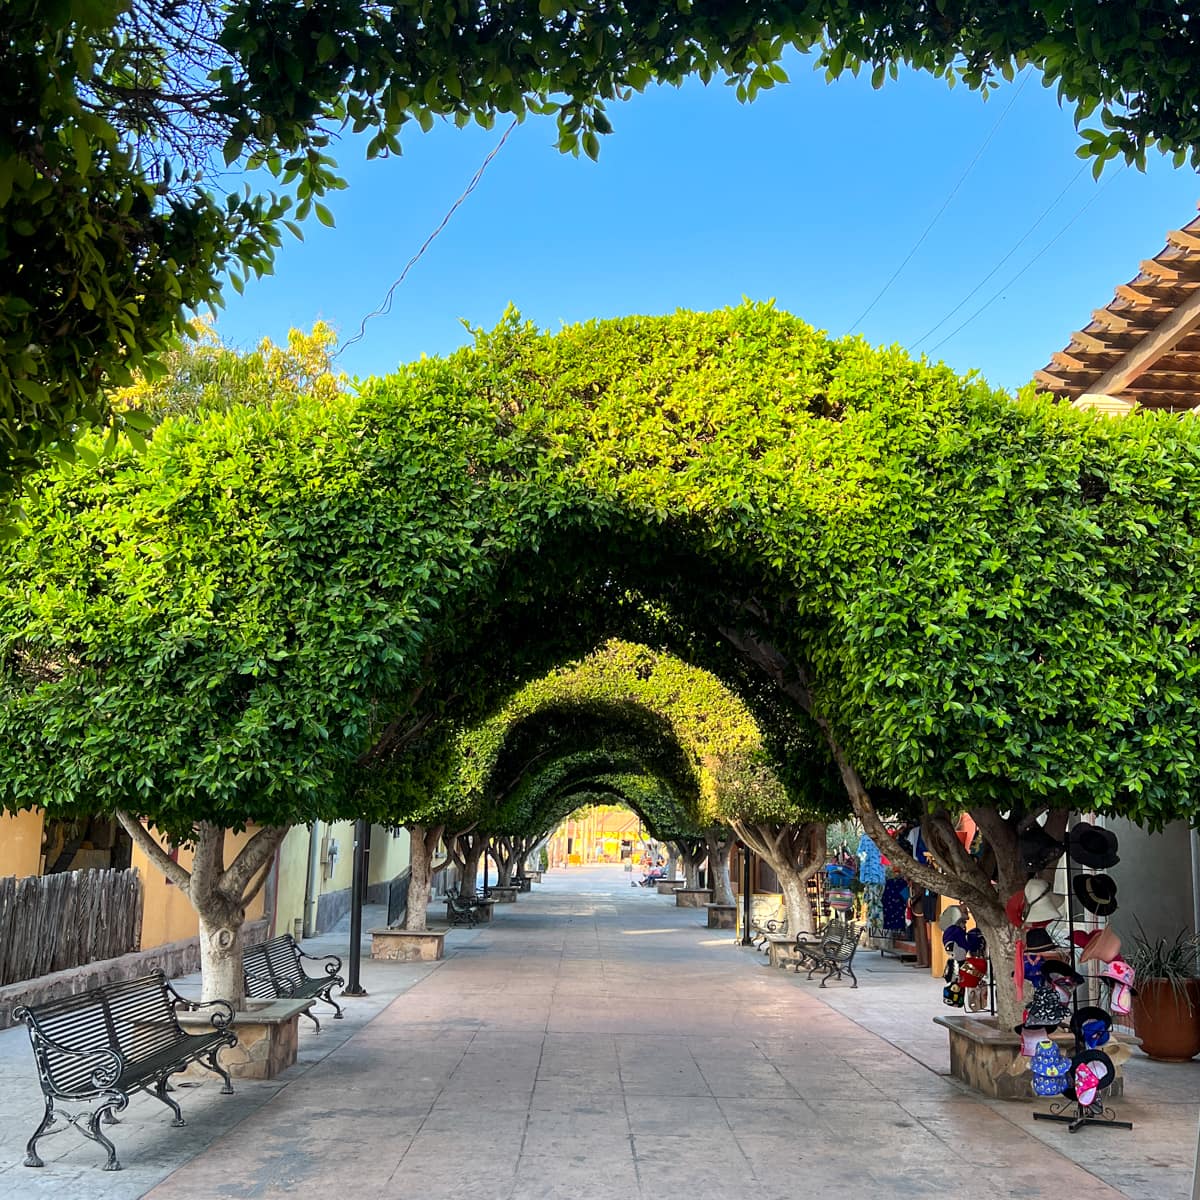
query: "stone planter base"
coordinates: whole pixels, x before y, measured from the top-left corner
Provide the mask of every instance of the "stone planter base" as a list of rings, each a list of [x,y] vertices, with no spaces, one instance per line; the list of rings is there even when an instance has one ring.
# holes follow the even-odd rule
[[[655,886],[659,895],[672,895],[674,891],[684,886],[681,880],[674,879],[672,880],[658,880]]]
[[[768,960],[771,966],[783,968],[793,963],[798,959],[795,950],[795,938],[784,935],[769,935],[767,940]]]
[[[441,930],[411,931],[401,929],[382,928],[371,930],[371,958],[379,960],[404,961],[435,961],[443,958],[446,931]]]
[[[707,910],[707,927],[715,929],[736,929],[736,905],[711,903],[706,905]]]
[[[528,893],[532,891],[532,885],[533,881],[531,877],[527,876],[519,880],[519,890],[523,893]]]
[[[500,887],[495,886],[491,888],[491,899],[496,903],[515,903],[519,889],[515,884],[514,886]]]
[[[237,1046],[220,1049],[219,1062],[235,1078],[272,1079],[295,1063],[297,1054],[299,1016],[315,1002],[310,1000],[246,1001],[246,1009],[235,1013],[231,1026],[239,1038]],[[180,1010],[179,1019],[183,1028],[212,1029],[206,1010],[190,1013]],[[197,1064],[193,1064],[179,1074],[183,1079],[216,1080],[216,1075]]]
[[[1016,1062],[1027,1062],[1020,1056],[1020,1037],[996,1026],[994,1018],[959,1015],[935,1016],[934,1022],[948,1028],[952,1076],[985,1095],[1002,1100],[1030,1101],[1041,1099],[1032,1092],[1032,1076],[1027,1066],[1016,1074],[1012,1073]],[[1123,1068],[1117,1064],[1113,1084],[1102,1093],[1106,1099],[1116,1099],[1123,1095]],[[1069,1032],[1058,1032],[1053,1039],[1069,1054],[1073,1052],[1074,1038]],[[1112,1052],[1114,1042],[1102,1048],[1108,1053]]]
[[[541,883],[543,872],[539,871],[535,872],[531,872],[527,877],[535,883]]]
[[[704,907],[712,901],[712,889],[699,889],[677,888],[675,892],[677,907],[697,908]]]

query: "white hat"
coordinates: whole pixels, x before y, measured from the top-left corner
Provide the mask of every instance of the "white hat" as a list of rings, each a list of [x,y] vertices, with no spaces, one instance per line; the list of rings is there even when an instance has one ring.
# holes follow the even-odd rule
[[[945,931],[963,919],[965,915],[961,907],[957,905],[951,905],[942,913],[938,920],[938,925],[941,930]]]
[[[1064,911],[1065,897],[1054,893],[1050,883],[1042,879],[1031,879],[1025,887],[1025,896],[1029,906],[1025,918],[1026,924],[1042,924],[1063,919]]]

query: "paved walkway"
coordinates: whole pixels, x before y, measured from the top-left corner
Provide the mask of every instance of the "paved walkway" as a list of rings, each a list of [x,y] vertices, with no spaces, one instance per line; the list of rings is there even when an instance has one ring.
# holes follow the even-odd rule
[[[20,1167],[21,1146],[38,1115],[32,1066],[22,1030],[0,1034],[0,1196],[13,1200],[51,1195],[64,1200],[233,1200],[334,1195],[364,1200],[601,1200],[680,1195],[692,1200],[791,1200],[803,1192],[960,1200],[967,1196],[1172,1200],[1189,1195],[1200,1067],[1160,1068],[1139,1059],[1130,1066],[1130,1101],[1121,1108],[1140,1123],[1134,1132],[1086,1130],[1073,1136],[1031,1121],[1031,1106],[983,1104],[944,1076],[945,1042],[928,1031],[939,990],[927,976],[869,955],[861,989],[819,989],[701,927],[701,914],[628,884],[628,876],[613,867],[550,873],[535,893],[499,910],[493,926],[452,933],[448,959],[432,967],[366,963],[363,976],[371,998],[349,1002],[348,1019],[302,1037],[301,1061],[279,1081],[240,1084],[235,1098],[206,1083],[183,1096],[188,1128],[172,1131],[156,1101],[138,1098],[116,1132],[125,1172],[102,1174],[95,1147],[68,1133],[42,1173]]]

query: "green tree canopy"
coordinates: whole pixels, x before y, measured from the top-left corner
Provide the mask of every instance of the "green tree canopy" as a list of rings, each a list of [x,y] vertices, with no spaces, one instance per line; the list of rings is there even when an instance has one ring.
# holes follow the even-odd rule
[[[0,336],[0,499],[39,461],[49,445],[70,444],[80,427],[107,419],[104,391],[167,347],[197,306],[218,302],[225,277],[236,284],[269,270],[282,237],[310,214],[332,224],[327,193],[341,186],[329,148],[342,130],[369,135],[367,155],[400,152],[399,134],[410,121],[427,131],[439,118],[490,125],[497,115],[554,114],[560,149],[595,156],[611,126],[606,104],[657,83],[724,78],[743,100],[788,78],[780,63],[789,47],[810,54],[830,78],[869,67],[876,86],[903,64],[982,89],[1030,63],[1084,121],[1098,109],[1096,127],[1083,130],[1081,152],[1101,163],[1121,153],[1139,163],[1153,145],[1200,164],[1200,60],[1190,11],[1154,0],[989,4],[950,0],[859,5],[840,0],[762,6],[624,3],[597,8],[526,1],[501,5],[363,4],[355,0],[8,0],[0,17],[0,74],[8,83],[0,110]]]

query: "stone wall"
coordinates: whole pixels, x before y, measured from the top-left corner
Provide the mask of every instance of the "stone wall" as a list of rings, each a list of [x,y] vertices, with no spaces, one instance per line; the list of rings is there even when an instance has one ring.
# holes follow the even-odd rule
[[[198,938],[191,938],[46,975],[0,988],[0,1030],[16,1024],[12,1017],[13,1009],[22,1005],[34,1005],[64,996],[77,994],[97,986],[137,977],[161,968],[169,980],[199,971],[200,959]],[[243,929],[244,944],[255,945],[268,939],[268,920],[246,922]]]
[[[318,933],[323,933],[333,929],[350,910],[352,889],[348,887],[342,889],[321,894],[318,899],[316,923]]]

